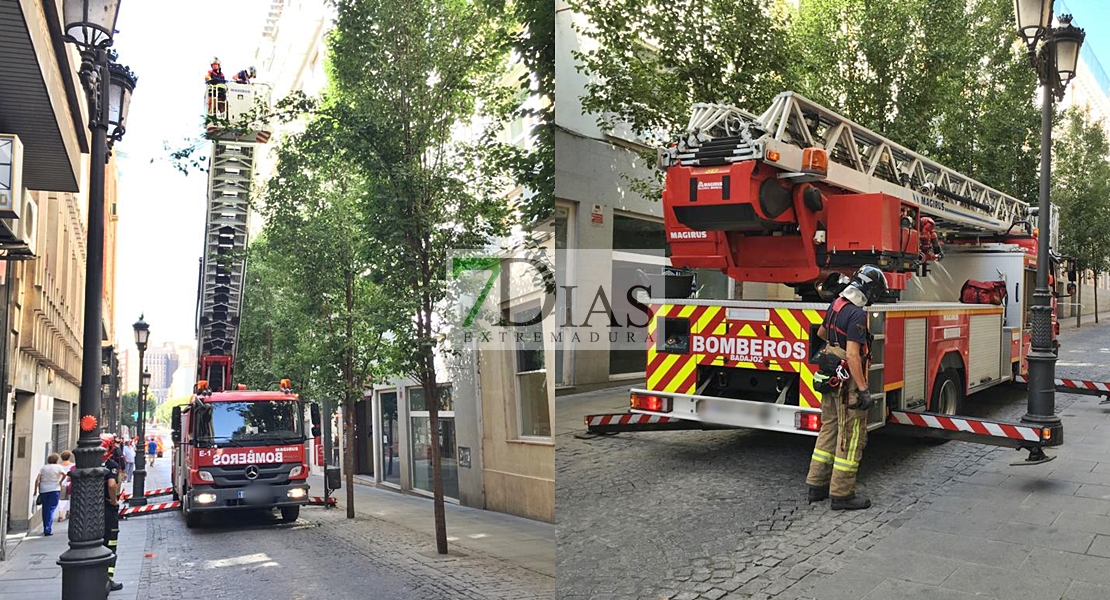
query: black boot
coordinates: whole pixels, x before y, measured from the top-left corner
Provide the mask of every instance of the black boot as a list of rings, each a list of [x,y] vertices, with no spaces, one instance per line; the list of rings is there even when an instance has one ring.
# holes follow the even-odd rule
[[[108,582],[108,589],[109,593],[113,591],[119,591],[124,587],[122,583],[109,579]]]
[[[844,498],[833,497],[831,501],[831,510],[857,510],[869,508],[872,505],[870,499],[854,494]]]
[[[828,486],[823,486],[819,487],[813,486],[808,486],[808,502],[810,503],[822,501],[829,497],[829,490]]]

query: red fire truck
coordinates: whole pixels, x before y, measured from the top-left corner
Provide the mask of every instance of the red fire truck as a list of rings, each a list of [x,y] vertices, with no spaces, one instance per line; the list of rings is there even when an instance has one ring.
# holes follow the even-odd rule
[[[845,277],[865,263],[880,266],[887,278],[891,296],[869,307],[871,391],[884,399],[869,412],[869,429],[887,428],[912,435],[966,440],[1030,450],[1030,462],[1049,460],[1042,447],[1061,442],[1062,430],[961,417],[969,396],[1001,384],[1024,380],[1031,330],[1029,309],[1034,288],[1037,235],[1048,235],[1055,246],[1055,218],[1046,219],[1038,232],[1037,214],[1021,201],[945,167],[796,94],[780,93],[769,110],[758,116],[728,105],[696,104],[685,136],[659,156],[665,170],[664,216],[673,269],[664,281],[664,297],[651,299],[645,388],[630,391],[631,413],[587,416],[585,425],[593,432],[740,427],[813,435],[820,429],[821,396],[813,387],[816,330]],[[689,298],[694,269],[717,269],[738,281],[779,283],[792,287],[800,300],[788,301]],[[1080,393],[1094,386],[1071,386],[1057,380],[1061,390]]]
[[[180,501],[187,526],[196,527],[203,512],[242,509],[279,509],[284,522],[298,519],[300,507],[308,502],[308,457],[304,418],[304,404],[290,388],[290,380],[282,380],[280,391],[248,391],[241,389],[212,393],[206,381],[198,381],[196,393],[187,407],[174,407],[172,418],[174,448],[172,474],[174,500]],[[317,405],[310,404],[314,435],[319,416]]]

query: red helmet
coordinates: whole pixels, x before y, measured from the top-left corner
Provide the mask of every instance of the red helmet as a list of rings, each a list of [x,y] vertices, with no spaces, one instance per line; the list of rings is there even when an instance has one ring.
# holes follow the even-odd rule
[[[102,461],[106,461],[112,456],[115,444],[112,434],[101,434],[101,448],[105,451],[102,457]]]

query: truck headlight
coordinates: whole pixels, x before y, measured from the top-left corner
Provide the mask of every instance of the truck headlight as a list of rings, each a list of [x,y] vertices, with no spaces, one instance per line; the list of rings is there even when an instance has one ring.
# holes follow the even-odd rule
[[[204,493],[196,494],[195,499],[198,504],[209,504],[213,503],[218,499],[215,493]]]
[[[212,474],[205,470],[198,470],[197,475],[200,480],[206,482],[214,482],[214,478]]]
[[[303,465],[295,465],[291,470],[289,476],[291,478],[296,478],[300,476],[304,471]]]
[[[296,499],[304,498],[308,492],[303,488],[293,488],[287,491],[287,495],[289,498]]]

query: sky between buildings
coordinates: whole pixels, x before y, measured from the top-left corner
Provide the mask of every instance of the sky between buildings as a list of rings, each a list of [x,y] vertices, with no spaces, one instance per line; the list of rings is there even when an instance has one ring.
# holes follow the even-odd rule
[[[189,2],[160,2],[128,0],[122,1],[115,44],[122,64],[129,65],[139,77],[128,117],[127,135],[117,147],[120,174],[119,193],[118,267],[116,301],[116,335],[121,347],[134,346],[131,326],[143,312],[151,330],[151,344],[158,345],[165,341],[188,342],[195,338],[195,311],[206,202],[207,174],[198,171],[185,176],[171,165],[165,143],[179,148],[202,131],[204,103],[204,76],[213,57],[220,57],[227,77],[251,65],[270,4],[270,0],[193,0]]]

